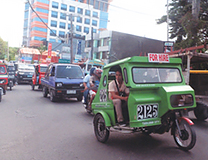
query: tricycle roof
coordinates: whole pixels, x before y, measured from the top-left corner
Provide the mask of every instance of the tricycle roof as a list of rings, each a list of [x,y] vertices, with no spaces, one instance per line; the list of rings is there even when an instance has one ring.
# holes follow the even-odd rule
[[[168,54],[155,54],[154,52],[155,57],[153,58],[152,59],[151,54],[148,54],[148,57],[140,56],[136,56],[130,57],[120,60],[113,62],[105,66],[104,69],[114,67],[112,66],[120,65],[126,63],[150,63],[148,64],[153,63],[157,63],[161,64],[165,63],[168,64],[166,63],[173,64],[181,64],[182,62],[180,58],[169,58]],[[167,57],[165,58],[160,59],[159,56],[165,55]],[[157,56],[159,57],[156,57]]]

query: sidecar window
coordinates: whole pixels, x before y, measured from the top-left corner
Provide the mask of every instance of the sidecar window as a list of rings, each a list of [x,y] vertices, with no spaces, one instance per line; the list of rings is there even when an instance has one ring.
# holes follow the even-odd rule
[[[182,82],[181,74],[180,73],[179,69],[175,68],[138,68],[140,67],[136,68],[136,67],[132,69],[132,74],[134,83],[178,83]]]

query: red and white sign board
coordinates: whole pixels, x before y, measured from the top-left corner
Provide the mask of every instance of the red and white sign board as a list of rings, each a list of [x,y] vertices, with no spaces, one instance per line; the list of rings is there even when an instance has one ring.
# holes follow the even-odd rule
[[[51,58],[52,46],[52,44],[50,42],[48,45],[48,58]]]
[[[148,58],[149,62],[153,62],[160,63],[160,62],[165,63],[169,63],[169,55],[167,54],[160,54],[152,53],[148,53]]]

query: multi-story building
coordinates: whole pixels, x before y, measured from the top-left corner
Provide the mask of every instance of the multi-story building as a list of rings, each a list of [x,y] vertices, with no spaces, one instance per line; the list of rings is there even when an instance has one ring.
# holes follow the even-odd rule
[[[128,57],[137,56],[147,56],[147,53],[163,53],[164,49],[164,42],[162,41],[134,35],[119,32],[104,30],[106,31],[102,31],[99,33],[94,33],[93,36],[93,48],[92,45],[92,37],[88,34],[85,38],[85,51],[87,54],[86,56],[90,57],[92,59],[101,59],[106,63],[112,62],[121,59]]]
[[[74,39],[82,37],[86,35],[86,34],[97,33],[99,32],[99,29],[106,29],[108,21],[108,11],[109,3],[113,0],[30,0],[25,3],[24,31],[23,34],[23,46],[30,47],[34,47],[39,46],[42,44],[47,45],[48,42],[53,43],[53,46],[59,46],[59,48],[56,47],[56,50],[60,48],[61,44],[58,43],[66,43],[70,44],[69,39],[70,41],[70,36],[66,40],[67,34],[71,36],[71,31]],[[76,46],[73,48],[77,48]]]

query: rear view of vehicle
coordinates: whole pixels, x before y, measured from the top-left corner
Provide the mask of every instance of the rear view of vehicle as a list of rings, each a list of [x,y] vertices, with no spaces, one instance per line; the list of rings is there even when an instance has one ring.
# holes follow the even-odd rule
[[[141,132],[147,134],[155,133],[162,134],[170,131],[173,136],[176,143],[179,147],[185,150],[189,150],[194,147],[196,140],[196,135],[193,129],[193,122],[185,116],[184,118],[184,113],[188,110],[193,108],[196,106],[194,90],[188,85],[186,85],[182,74],[181,65],[181,59],[170,58],[165,54],[149,54],[148,57],[131,57],[118,61],[117,61],[105,66],[102,75],[99,88],[92,105],[92,110],[95,115],[94,120],[94,132],[99,142],[106,142],[111,131],[115,131],[125,133]],[[118,124],[113,103],[109,98],[108,87],[111,81],[115,80],[115,74],[118,69],[122,70],[122,74],[124,83],[129,90],[129,94],[127,104],[127,116],[125,117],[123,112],[124,121],[126,119],[125,127]]]
[[[16,81],[15,74],[15,69],[14,64],[10,64],[7,66],[8,72],[8,86],[10,89],[11,90],[13,89],[11,88],[15,85]]]

